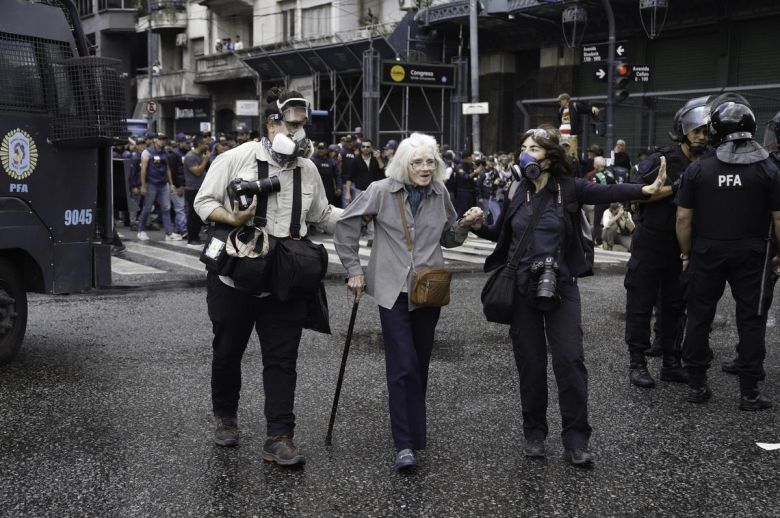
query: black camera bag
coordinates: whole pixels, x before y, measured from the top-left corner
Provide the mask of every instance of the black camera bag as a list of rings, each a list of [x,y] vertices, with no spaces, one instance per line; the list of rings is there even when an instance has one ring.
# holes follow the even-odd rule
[[[267,235],[269,242],[269,250],[266,256],[262,257],[233,257],[236,261],[231,276],[236,288],[256,296],[271,291],[271,281],[273,274],[273,258],[276,247],[277,239],[272,236]],[[229,236],[237,250],[236,242],[237,238],[235,232]],[[257,248],[261,247],[263,242],[257,242]]]
[[[328,255],[323,245],[314,243],[307,239],[300,237],[300,220],[302,208],[301,171],[298,166],[293,173],[293,206],[290,229],[290,238],[277,240],[273,258],[274,268],[271,292],[281,301],[309,299],[317,293],[321,282],[327,272],[328,260]]]
[[[504,324],[511,324],[514,306],[515,288],[517,271],[521,257],[528,247],[530,239],[544,209],[544,193],[549,192],[545,189],[529,223],[524,232],[518,247],[512,257],[503,265],[494,270],[482,290],[481,297],[484,315],[489,322]]]
[[[205,264],[207,271],[218,275],[231,276],[239,258],[231,256],[227,253],[226,246],[228,242],[229,236],[234,227],[224,224],[212,223],[209,228],[209,238],[201,253],[199,260]]]

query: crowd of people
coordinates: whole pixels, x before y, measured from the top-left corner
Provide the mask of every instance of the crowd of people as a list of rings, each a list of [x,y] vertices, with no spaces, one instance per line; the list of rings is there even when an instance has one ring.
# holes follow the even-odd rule
[[[592,246],[600,240],[607,251],[619,245],[631,253],[626,270],[626,339],[630,384],[647,389],[656,386],[645,357],[652,354],[651,329],[654,307],[661,381],[688,384],[688,402],[703,405],[712,395],[706,379],[713,356],[708,340],[716,306],[728,281],[734,295],[739,338],[735,359],[724,363],[722,369],[739,377],[739,409],[751,411],[770,409],[773,401],[761,393],[767,314],[780,265],[776,244],[780,239],[780,147],[771,153],[755,141],[756,120],[748,102],[737,94],[691,99],[675,114],[670,144],[648,151],[633,165],[620,139],[607,158],[598,146],[590,146],[579,161],[572,109],[598,114],[597,107],[573,104],[567,95],[561,95],[561,126],[545,125],[523,132],[517,151],[489,155],[439,146],[433,137],[416,132],[400,142],[389,140],[380,147],[357,129],[336,143],[311,142],[304,133],[310,107],[298,92],[278,90],[268,97],[263,135],[177,136],[171,146],[163,133],[149,134],[145,142],[133,141],[122,152],[133,162],[132,196],[144,197],[137,223],[138,239],[148,239],[144,230],[156,202],[168,241],[186,238],[200,248],[200,225],[206,221],[250,237],[247,246],[229,250],[242,260],[256,261],[285,238],[304,239],[316,229],[335,234],[334,243],[356,303],[365,291],[377,302],[384,340],[391,429],[396,449],[394,468],[402,472],[417,466],[416,451],[426,447],[426,390],[433,339],[443,302],[429,304],[416,298],[418,273],[442,270],[444,263],[441,248],[461,245],[469,232],[498,243],[485,262],[486,273],[511,265],[509,277],[500,278],[514,295],[507,323],[520,381],[525,456],[546,458],[549,352],[558,389],[565,459],[575,467],[590,468],[596,462],[589,448],[588,378],[583,349],[581,305],[577,279],[593,274]],[[248,293],[244,279],[219,269],[208,273],[208,305],[213,327],[212,399],[216,421],[215,442],[224,447],[239,443],[238,410],[241,358],[252,329],[257,329],[263,356],[268,438],[261,453],[265,460],[288,466],[305,462],[293,439],[295,422],[293,411],[297,353],[303,327],[311,328],[311,303],[281,295],[263,279],[260,291]],[[225,188],[238,177],[250,181],[277,178],[277,192],[255,197],[249,207],[234,205]],[[372,249],[365,269],[360,259],[361,234]],[[261,272],[260,261],[244,268]]]

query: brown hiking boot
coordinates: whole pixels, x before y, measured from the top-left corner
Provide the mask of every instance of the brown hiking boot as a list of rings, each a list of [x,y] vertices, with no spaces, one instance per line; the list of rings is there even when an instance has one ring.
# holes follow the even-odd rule
[[[268,437],[263,447],[261,455],[264,462],[274,462],[283,466],[292,466],[305,464],[305,457],[301,455],[298,448],[289,436],[282,435]]]
[[[236,417],[224,417],[216,416],[216,428],[214,438],[216,444],[225,447],[231,447],[239,445],[239,431]]]

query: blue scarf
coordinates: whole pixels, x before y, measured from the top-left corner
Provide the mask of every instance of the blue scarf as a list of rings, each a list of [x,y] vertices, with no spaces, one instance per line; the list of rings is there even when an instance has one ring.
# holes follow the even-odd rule
[[[426,187],[419,186],[405,185],[405,188],[408,194],[408,201],[410,205],[413,216],[416,215],[417,210],[424,196],[426,191]]]

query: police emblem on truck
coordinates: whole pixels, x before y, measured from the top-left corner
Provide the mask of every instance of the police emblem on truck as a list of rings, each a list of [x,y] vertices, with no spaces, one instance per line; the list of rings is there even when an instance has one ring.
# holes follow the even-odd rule
[[[17,128],[8,132],[4,137],[0,146],[0,158],[3,168],[10,177],[15,180],[23,180],[29,177],[34,171],[37,165],[38,155],[37,147],[32,137],[22,129]]]

